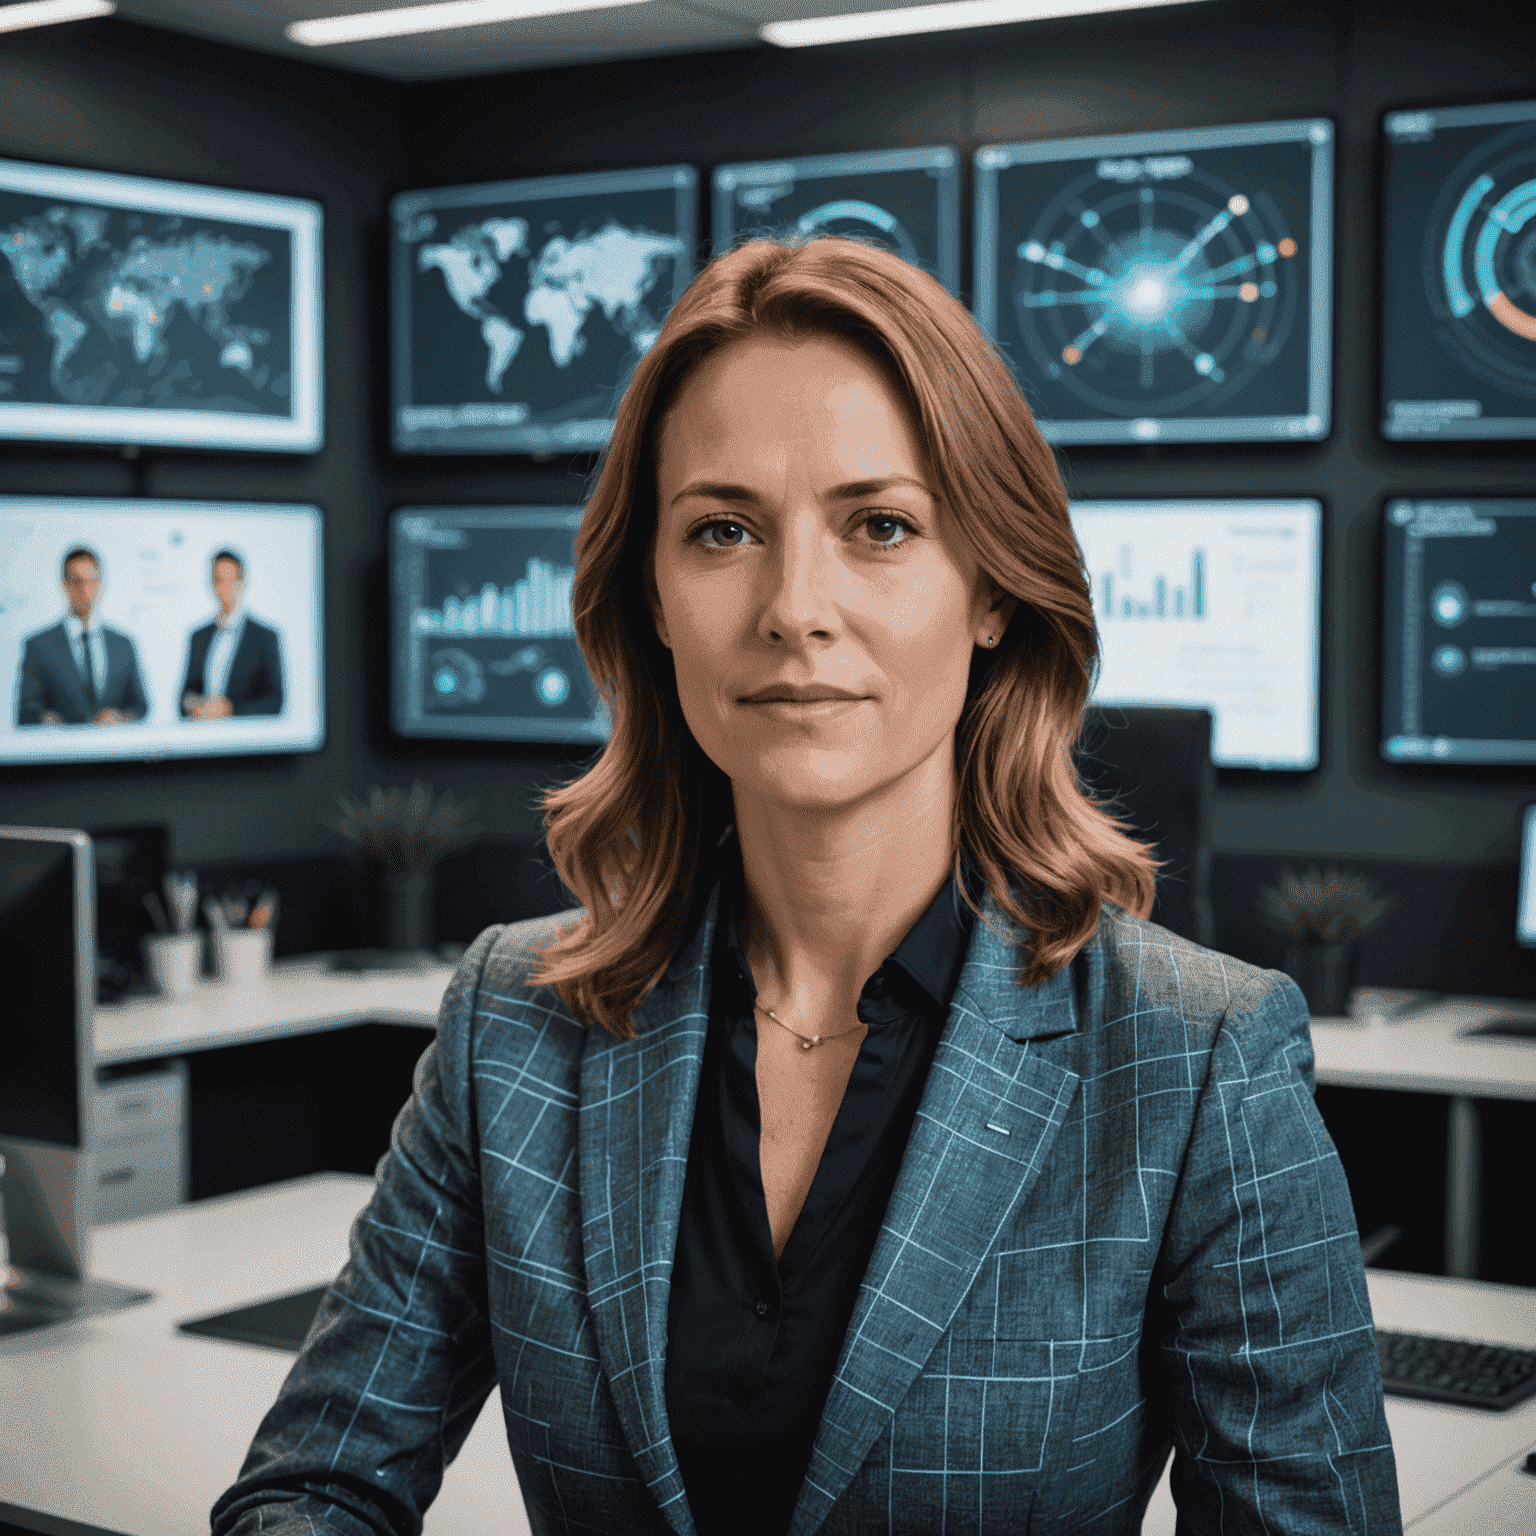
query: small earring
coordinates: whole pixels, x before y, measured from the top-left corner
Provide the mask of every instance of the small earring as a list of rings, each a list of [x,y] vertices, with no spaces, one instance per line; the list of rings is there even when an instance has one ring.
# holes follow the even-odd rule
[[[989,646],[995,645],[996,641],[996,637],[989,634],[986,638],[986,644]]]

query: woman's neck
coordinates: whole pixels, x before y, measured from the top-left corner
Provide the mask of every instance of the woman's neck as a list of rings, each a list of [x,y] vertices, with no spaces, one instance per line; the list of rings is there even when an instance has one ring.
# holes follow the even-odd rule
[[[898,945],[950,875],[953,865],[953,810],[957,788],[952,748],[938,751],[908,775],[855,805],[830,811],[735,798],[736,824],[747,891],[741,939],[760,990],[792,1015],[803,1018],[851,1010],[866,979]]]

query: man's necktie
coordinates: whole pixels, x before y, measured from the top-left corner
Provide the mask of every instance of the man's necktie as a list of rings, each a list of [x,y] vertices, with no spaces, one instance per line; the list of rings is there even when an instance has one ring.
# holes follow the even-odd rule
[[[87,719],[93,719],[98,710],[98,701],[93,672],[90,649],[90,632],[87,627],[81,630],[81,668],[87,703]]]

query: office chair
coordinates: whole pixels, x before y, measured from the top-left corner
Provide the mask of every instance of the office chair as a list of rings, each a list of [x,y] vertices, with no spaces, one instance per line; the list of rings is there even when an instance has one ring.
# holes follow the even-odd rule
[[[1150,844],[1160,861],[1152,920],[1186,938],[1206,946],[1215,943],[1210,873],[1216,775],[1211,759],[1212,714],[1206,708],[1095,706],[1088,709],[1076,753],[1078,771],[1085,788],[1129,826],[1133,835]]]

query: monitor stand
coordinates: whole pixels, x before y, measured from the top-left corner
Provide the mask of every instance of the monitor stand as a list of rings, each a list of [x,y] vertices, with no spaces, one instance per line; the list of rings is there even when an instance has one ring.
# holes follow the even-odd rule
[[[117,1310],[150,1299],[152,1292],[89,1276],[89,1202],[93,1192],[93,1157],[74,1148],[8,1138],[0,1143],[3,1173],[3,1213],[11,1261],[0,1284],[0,1336]]]

